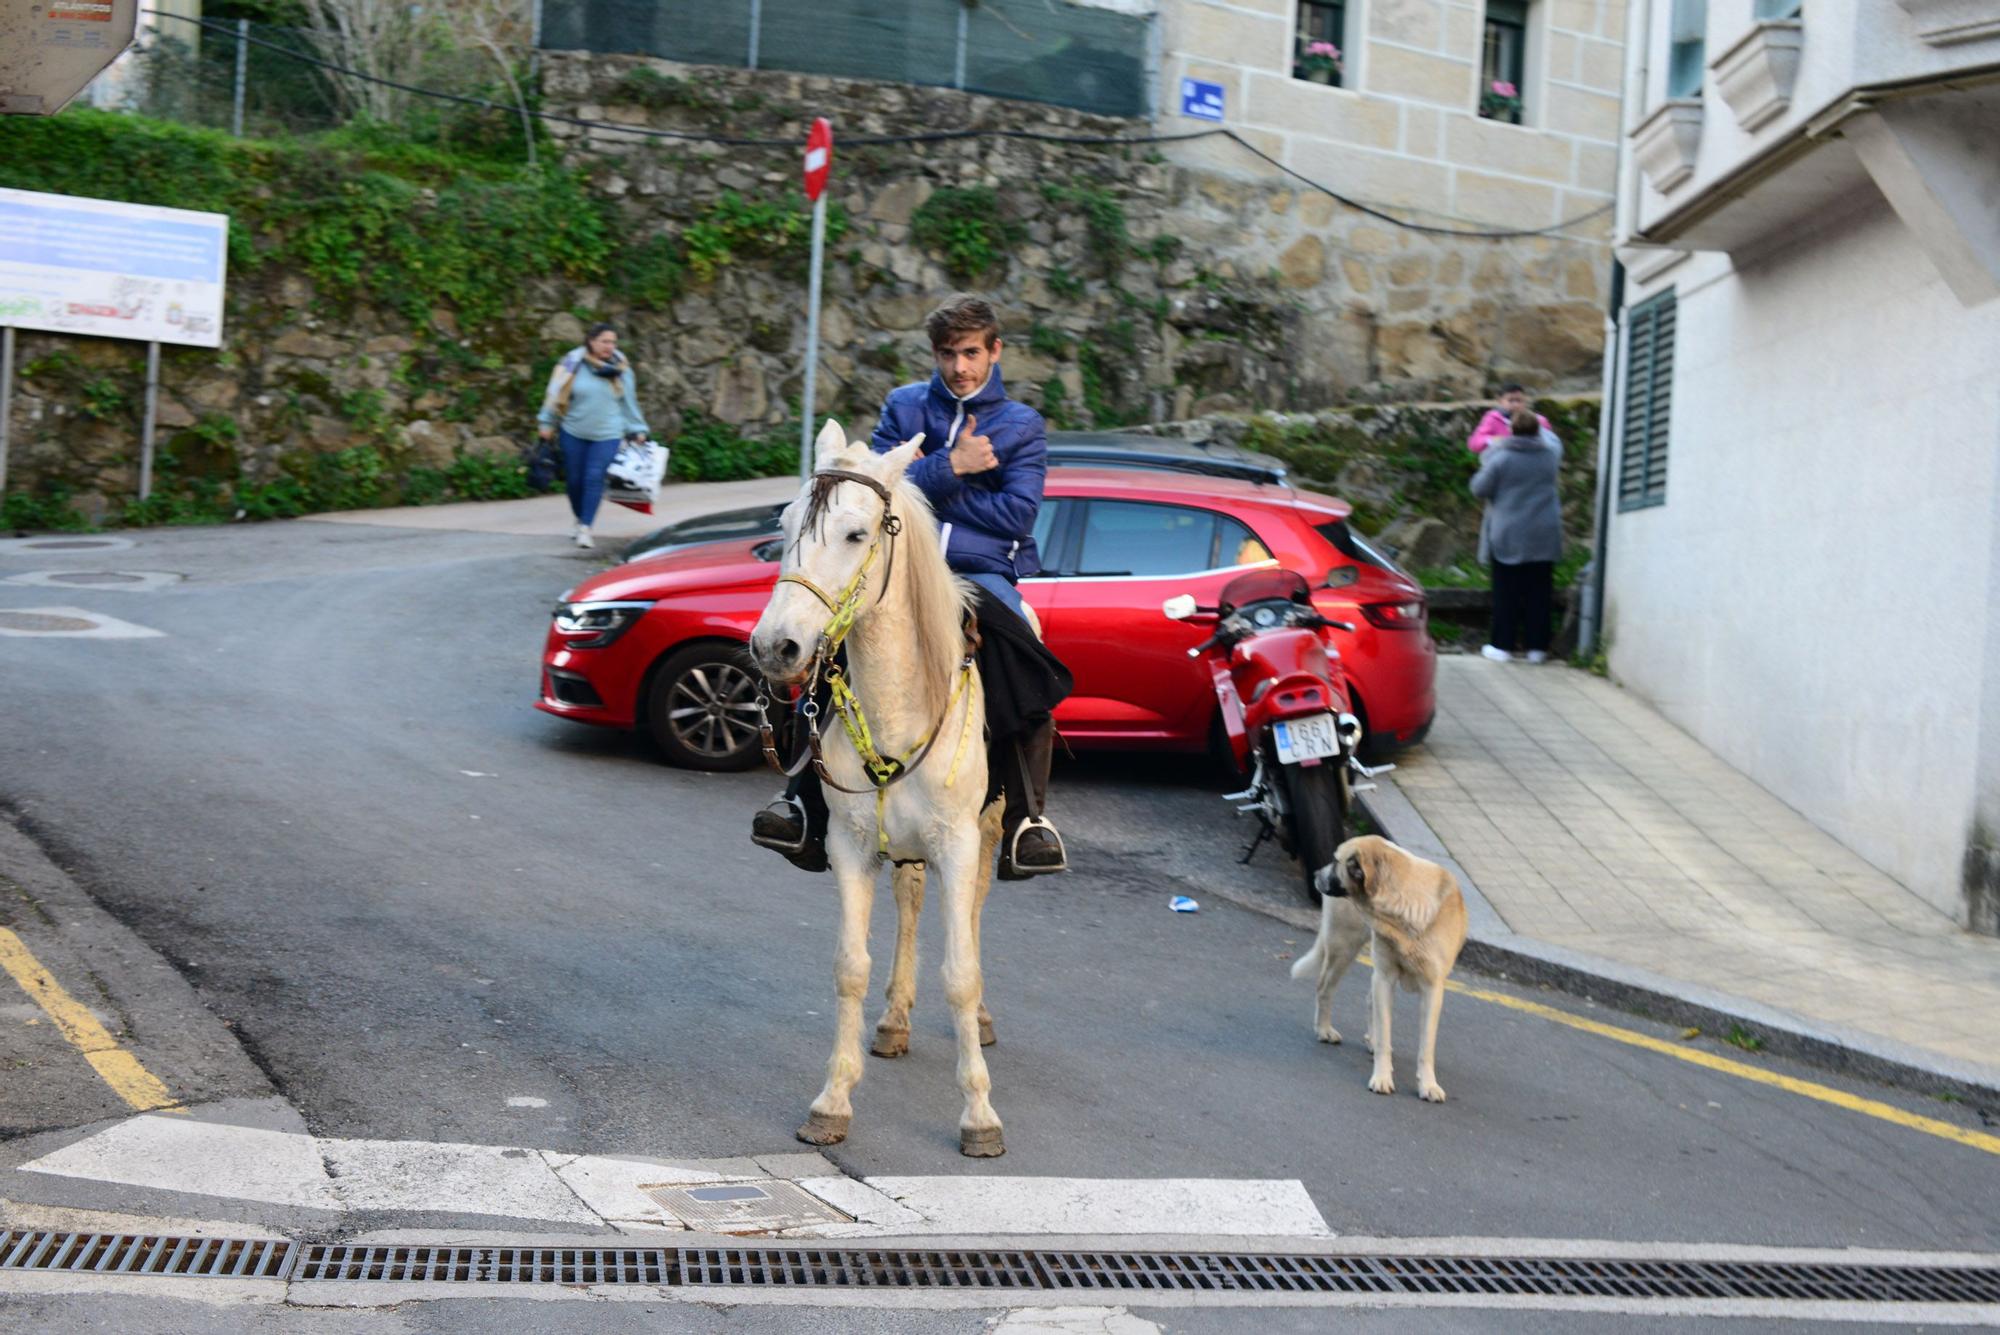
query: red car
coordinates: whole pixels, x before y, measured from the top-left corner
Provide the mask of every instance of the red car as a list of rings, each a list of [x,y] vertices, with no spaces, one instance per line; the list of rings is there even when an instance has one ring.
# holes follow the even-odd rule
[[[1162,602],[1185,592],[1207,606],[1235,573],[1271,561],[1307,576],[1322,614],[1356,624],[1353,633],[1333,632],[1372,751],[1377,753],[1421,740],[1434,714],[1435,654],[1422,587],[1348,528],[1345,502],[1284,485],[1281,471],[1265,482],[1162,467],[1070,466],[1059,459],[1049,473],[1036,533],[1045,572],[1019,586],[1040,617],[1048,644],[1073,672],[1075,691],[1056,713],[1064,737],[1075,747],[1200,752],[1218,746],[1217,703],[1207,666],[1186,653],[1206,632],[1162,615]],[[731,516],[713,528],[740,535],[697,542],[602,571],[562,597],[546,639],[539,709],[576,721],[647,730],[675,763],[703,769],[740,769],[758,763],[756,680],[743,651],[779,573],[780,545],[773,518]]]

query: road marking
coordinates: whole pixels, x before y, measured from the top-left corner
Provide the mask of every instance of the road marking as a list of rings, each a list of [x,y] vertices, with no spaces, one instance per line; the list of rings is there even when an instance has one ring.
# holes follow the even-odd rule
[[[1715,1071],[1771,1087],[2000,1156],[2000,1137],[1904,1110],[1884,1102],[1768,1070],[1685,1045],[1576,1015],[1551,1006],[1448,980],[1450,990],[1632,1046],[1650,1050]]]
[[[4,968],[114,1091],[132,1107],[141,1111],[172,1110],[179,1106],[165,1085],[119,1044],[88,1009],[69,995],[13,931],[0,927],[0,968]]]
[[[65,607],[0,608],[0,636],[34,636],[45,638],[135,639],[163,637],[164,632],[114,617],[80,608]]]
[[[822,1155],[787,1153],[717,1159],[680,1159],[574,1155],[516,1147],[406,1141],[319,1139],[302,1132],[204,1121],[191,1117],[136,1116],[21,1166],[24,1171],[158,1190],[316,1209],[472,1214],[644,1231],[683,1228],[647,1189],[773,1180],[792,1182],[853,1219],[788,1229],[781,1236],[843,1238],[969,1234],[1184,1234],[1319,1238],[1335,1236],[1297,1180],[1154,1179],[942,1176],[851,1179]]]

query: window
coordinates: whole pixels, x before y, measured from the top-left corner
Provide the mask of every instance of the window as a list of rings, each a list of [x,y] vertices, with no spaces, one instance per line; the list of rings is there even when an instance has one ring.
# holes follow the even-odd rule
[[[1218,569],[1252,564],[1272,559],[1270,551],[1247,527],[1233,519],[1217,516],[1214,547],[1211,552],[1209,566]]]
[[[1346,5],[1344,0],[1299,0],[1295,36],[1294,77],[1335,86],[1343,85],[1347,45],[1346,34]]]
[[[1667,93],[1670,98],[1695,98],[1701,95],[1704,71],[1706,0],[1672,0],[1670,16],[1669,55]]]
[[[1632,308],[1628,318],[1628,343],[1623,392],[1623,416],[1618,473],[1620,511],[1665,504],[1666,494],[1676,303],[1671,290]]]
[[[1031,536],[1045,565],[1052,560],[1051,550],[1053,537],[1059,530],[1059,521],[1063,508],[1063,502],[1045,498],[1039,509]]]
[[[1525,57],[1528,9],[1527,0],[1486,0],[1479,113],[1482,117],[1520,125],[1523,119],[1525,91]]]
[[[1209,511],[1181,506],[1099,500],[1090,502],[1084,517],[1075,574],[1082,576],[1122,576],[1155,577],[1192,574],[1233,564],[1244,551],[1264,552],[1263,546],[1240,524]],[[1267,559],[1266,553],[1250,560]]]
[[[1799,17],[1802,11],[1802,0],[1755,0],[1754,9],[1754,17],[1760,21],[1785,20]]]

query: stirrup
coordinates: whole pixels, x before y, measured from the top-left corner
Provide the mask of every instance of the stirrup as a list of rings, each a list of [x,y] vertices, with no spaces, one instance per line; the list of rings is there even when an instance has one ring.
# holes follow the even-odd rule
[[[788,856],[795,856],[804,852],[810,837],[810,829],[806,811],[801,800],[781,792],[777,800],[787,805],[796,820],[800,835],[796,841],[787,841],[764,836],[758,832],[753,817],[752,840],[754,844],[772,849]],[[769,813],[769,806],[756,814],[761,816]]]
[[[1004,862],[1007,867],[1019,871],[1022,866],[1017,857],[1019,842],[1023,834],[1031,828],[1045,831],[1055,843],[1059,861],[1052,865],[1035,864],[1031,874],[1051,874],[1068,870],[1066,847],[1058,830],[1044,816],[1032,816],[1022,821],[1009,840],[1004,853]]]

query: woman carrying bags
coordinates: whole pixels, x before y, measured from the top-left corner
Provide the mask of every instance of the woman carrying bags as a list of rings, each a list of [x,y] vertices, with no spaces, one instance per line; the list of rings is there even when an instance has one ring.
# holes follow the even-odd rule
[[[558,435],[563,453],[568,495],[576,523],[572,534],[577,547],[593,548],[591,528],[605,491],[606,475],[623,439],[648,437],[650,431],[637,404],[634,371],[629,359],[617,350],[618,334],[612,325],[600,322],[589,327],[584,344],[565,354],[553,368],[538,418],[540,436],[545,440]]]

